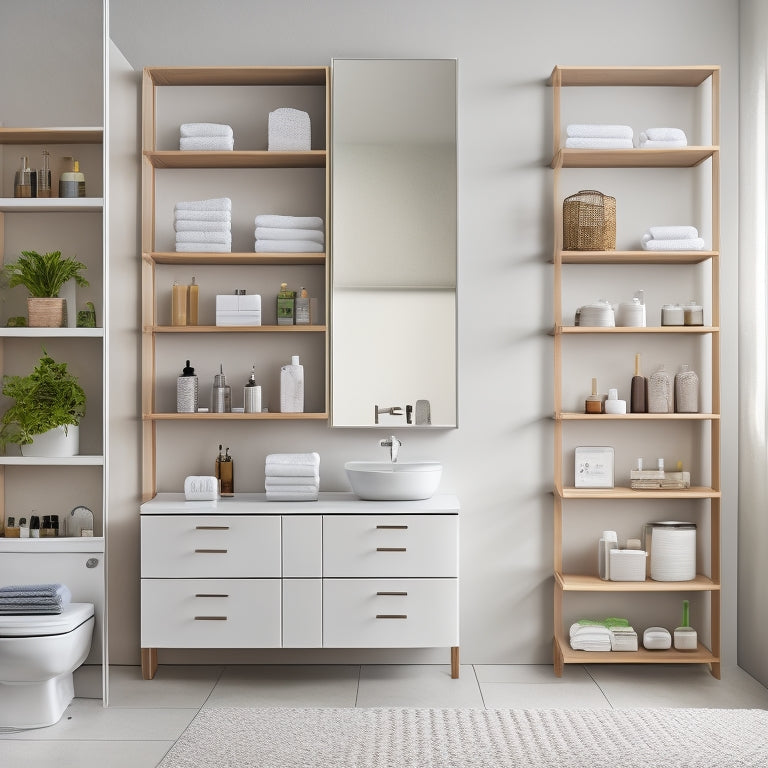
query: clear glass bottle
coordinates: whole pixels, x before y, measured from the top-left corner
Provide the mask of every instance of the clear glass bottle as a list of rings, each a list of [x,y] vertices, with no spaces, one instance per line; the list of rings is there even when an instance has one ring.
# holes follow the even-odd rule
[[[42,150],[42,168],[38,169],[36,173],[37,178],[36,195],[39,198],[50,198],[52,194],[51,187],[51,174],[49,162],[50,154],[47,150]]]

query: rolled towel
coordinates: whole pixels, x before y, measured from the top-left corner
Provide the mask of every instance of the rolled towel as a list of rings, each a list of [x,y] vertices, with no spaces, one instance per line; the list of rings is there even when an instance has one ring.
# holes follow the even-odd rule
[[[202,210],[207,211],[231,211],[232,207],[231,199],[224,197],[196,201],[182,202],[176,203],[174,209],[179,211],[183,210],[194,211]]]
[[[193,210],[180,209],[174,211],[174,219],[177,221],[188,220],[192,221],[231,222],[231,211],[227,210],[205,210],[201,209]]]
[[[307,112],[290,108],[280,108],[269,113],[268,122],[268,151],[306,151],[311,150],[311,121]]]
[[[644,134],[647,139],[658,141],[687,141],[686,134],[682,129],[670,127],[659,127],[657,128],[648,128],[640,134],[641,138]]]
[[[317,229],[322,230],[324,226],[323,218],[314,216],[296,216],[272,214],[263,214],[255,216],[255,227],[262,227],[290,228],[309,229]]]
[[[231,232],[223,231],[180,231],[176,233],[176,243],[190,242],[207,243],[216,243],[231,244]]]
[[[205,252],[216,253],[226,253],[231,252],[231,244],[216,243],[188,242],[176,243],[175,252],[196,253],[201,253]]]
[[[285,240],[309,240],[321,243],[324,243],[324,230],[314,229],[288,228],[264,227],[256,227],[254,234],[256,239]]]
[[[184,219],[174,221],[174,228],[176,232],[189,231],[212,232],[231,232],[231,221],[218,221],[190,220]]]
[[[703,238],[686,238],[684,239],[649,239],[646,241],[641,241],[641,246],[644,250],[655,251],[684,251],[705,250],[705,244]]]
[[[567,137],[588,138],[610,138],[633,139],[633,130],[630,126],[624,125],[602,124],[568,124],[566,130]]]
[[[682,148],[687,146],[687,140],[658,141],[645,138],[641,134],[639,142],[639,147],[642,148],[665,149]]]
[[[222,137],[233,138],[233,131],[232,127],[226,124],[209,123],[203,122],[201,123],[185,123],[180,126],[180,135],[182,138],[195,137]]]
[[[319,491],[301,493],[295,492],[266,491],[266,499],[269,501],[317,501],[319,497]]]
[[[633,149],[633,143],[631,139],[611,138],[590,138],[575,137],[566,139],[566,148],[581,149]]]
[[[256,239],[254,249],[258,253],[322,253],[324,250],[324,244],[308,240],[266,240]]]
[[[234,140],[230,138],[214,136],[213,137],[201,136],[196,137],[180,138],[180,150],[187,151],[232,151],[234,148]]]
[[[651,226],[648,231],[652,239],[692,239],[700,237],[698,231],[695,227],[687,225],[670,225],[666,226]]]

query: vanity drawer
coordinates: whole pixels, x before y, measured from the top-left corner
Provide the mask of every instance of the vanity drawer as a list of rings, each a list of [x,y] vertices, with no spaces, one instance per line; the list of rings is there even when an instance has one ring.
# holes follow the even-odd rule
[[[281,525],[279,516],[174,515],[170,516],[142,516],[141,521],[141,577],[162,578],[191,578],[195,577],[234,578],[258,578],[281,577]]]
[[[141,579],[141,647],[192,648],[281,647],[281,583],[279,579]]]
[[[323,517],[323,576],[329,577],[458,577],[458,515],[329,515]]]
[[[323,647],[421,647],[458,645],[458,579],[324,579],[323,584]]]

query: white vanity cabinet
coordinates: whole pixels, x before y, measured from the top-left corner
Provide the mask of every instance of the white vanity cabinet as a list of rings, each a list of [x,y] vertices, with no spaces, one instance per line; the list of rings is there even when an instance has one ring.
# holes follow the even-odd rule
[[[367,502],[345,493],[321,493],[318,502],[267,502],[264,494],[242,494],[215,502],[186,502],[182,494],[161,493],[141,507],[141,636],[143,677],[152,678],[157,666],[157,648],[344,648],[451,647],[451,675],[458,678],[458,500],[448,494],[411,502]]]

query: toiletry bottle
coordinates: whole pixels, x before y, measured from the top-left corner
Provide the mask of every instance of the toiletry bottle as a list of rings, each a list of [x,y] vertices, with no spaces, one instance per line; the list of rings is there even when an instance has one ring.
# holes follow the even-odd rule
[[[212,389],[211,406],[211,411],[215,413],[224,413],[231,412],[231,387],[227,384],[225,375],[223,372],[223,364],[220,364],[220,372],[214,376],[214,381]]]
[[[187,287],[188,289],[187,324],[193,326],[198,325],[199,315],[199,287],[194,276],[193,275],[191,284]]]
[[[280,291],[277,296],[277,325],[293,325],[295,312],[295,291],[288,291],[286,283],[281,283]]]
[[[602,399],[597,392],[597,379],[592,377],[592,390],[591,395],[586,398],[585,403],[585,413],[590,414],[598,414],[602,413]]]
[[[50,515],[43,515],[42,522],[40,530],[40,537],[45,538],[51,537],[53,534],[51,523]]]
[[[284,413],[302,413],[304,410],[304,369],[300,364],[298,354],[291,357],[291,365],[286,365],[281,367],[280,381],[280,411]]]
[[[51,515],[51,521],[52,537],[59,537],[60,534],[59,517],[58,515]]]
[[[39,198],[50,198],[52,194],[51,179],[51,174],[49,161],[50,155],[47,150],[42,150],[42,168],[37,170],[36,175],[37,184],[36,185],[36,196]]]
[[[233,462],[232,458],[229,454],[229,448],[226,448],[225,455],[221,456],[222,445],[219,445],[219,452],[215,464],[215,475],[219,482],[219,492],[222,497],[229,497],[234,496],[234,481]]]
[[[631,380],[630,409],[630,413],[645,413],[647,408],[647,381],[640,373],[640,354],[635,354],[635,373]]]
[[[20,538],[30,538],[30,531],[29,526],[27,522],[27,517],[21,517],[19,521]]]
[[[15,518],[10,515],[7,520],[7,524],[5,528],[5,538],[20,538],[20,531],[19,526],[16,525]]]
[[[28,165],[28,156],[20,156],[20,166],[15,175],[14,182],[14,198],[28,198],[32,197],[32,172]]]
[[[674,382],[675,388],[675,411],[678,413],[697,413],[699,409],[699,377],[687,364],[683,364],[680,371],[676,374]]]
[[[603,532],[598,544],[598,571],[599,577],[603,580],[609,580],[610,549],[618,549],[617,533],[614,531],[607,530]]]
[[[690,626],[690,605],[689,600],[683,600],[682,615],[682,624],[674,630],[674,647],[676,650],[689,651],[693,651],[697,650],[697,631]]]
[[[608,397],[604,405],[604,410],[606,414],[626,414],[626,401],[618,399],[618,390],[614,388],[610,388],[608,391]]]
[[[172,316],[171,325],[176,326],[185,326],[187,323],[187,286],[174,281],[172,285]]]
[[[257,413],[261,412],[261,386],[256,384],[255,373],[255,366],[253,366],[249,379],[243,389],[244,413]]]
[[[30,515],[29,534],[29,538],[40,538],[40,519],[38,515]]]
[[[647,409],[648,413],[674,413],[674,383],[672,378],[662,365],[661,367],[650,376],[648,380],[647,397]]]
[[[177,379],[177,413],[197,413],[199,402],[199,385],[198,378],[195,374],[194,368],[190,366],[190,360],[187,360],[181,375]]]
[[[295,300],[295,325],[301,325],[310,324],[311,320],[310,311],[310,300],[305,288],[301,287],[299,294]]]
[[[59,196],[63,198],[84,198],[86,195],[84,174],[80,170],[79,161],[68,157],[64,161],[72,161],[71,170],[66,170],[60,174],[59,185]]]

